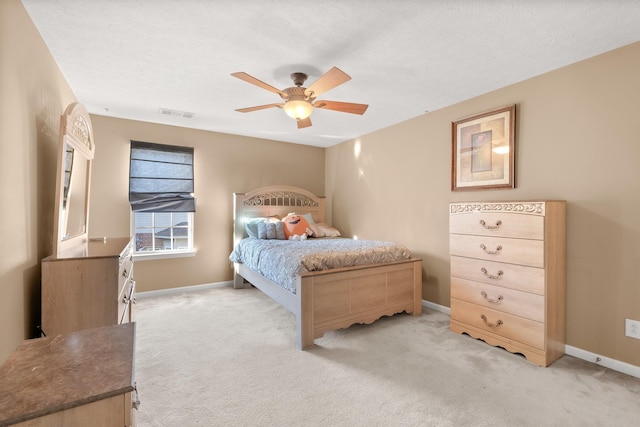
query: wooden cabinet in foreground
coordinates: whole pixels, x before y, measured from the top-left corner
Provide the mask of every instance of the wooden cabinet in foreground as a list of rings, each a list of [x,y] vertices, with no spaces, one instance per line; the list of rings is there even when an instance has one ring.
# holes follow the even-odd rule
[[[132,321],[132,305],[135,300],[135,282],[133,278],[133,264],[132,245],[129,238],[108,238],[96,240],[91,240],[82,248],[60,255],[47,257],[42,262],[42,330],[48,337],[85,329],[119,324]]]
[[[135,322],[118,325],[84,330],[67,334],[24,341],[0,368],[0,426],[37,427],[63,426],[68,427],[118,427],[135,425],[135,410],[138,406],[134,367],[135,345]]]
[[[542,201],[518,202],[474,202],[450,204],[451,306],[451,331],[464,333],[514,353],[521,353],[534,364],[548,366],[564,354],[565,340],[565,317],[566,201]]]

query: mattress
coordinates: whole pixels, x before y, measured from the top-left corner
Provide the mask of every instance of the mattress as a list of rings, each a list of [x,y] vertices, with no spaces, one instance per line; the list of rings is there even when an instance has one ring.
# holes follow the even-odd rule
[[[230,255],[229,260],[235,263],[241,263],[288,290],[296,293],[296,275],[301,273],[353,266],[386,263],[411,258],[411,253],[407,248],[401,245],[386,241],[358,240],[343,238],[321,238],[296,241],[292,240],[280,240],[245,238],[236,247]]]

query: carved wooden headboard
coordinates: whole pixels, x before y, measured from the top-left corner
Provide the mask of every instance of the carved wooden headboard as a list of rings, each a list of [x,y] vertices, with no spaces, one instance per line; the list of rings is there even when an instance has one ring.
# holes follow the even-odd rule
[[[261,188],[245,193],[234,193],[234,246],[246,235],[245,230],[246,221],[250,218],[276,216],[282,218],[292,212],[299,214],[310,213],[316,222],[325,222],[325,197],[315,195],[307,190],[290,186],[270,186]]]

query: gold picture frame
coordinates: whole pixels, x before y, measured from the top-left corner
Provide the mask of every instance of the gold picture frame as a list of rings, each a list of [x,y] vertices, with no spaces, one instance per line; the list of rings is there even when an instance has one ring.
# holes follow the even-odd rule
[[[451,187],[453,191],[506,188],[515,188],[515,104],[514,104],[452,122],[452,176]]]

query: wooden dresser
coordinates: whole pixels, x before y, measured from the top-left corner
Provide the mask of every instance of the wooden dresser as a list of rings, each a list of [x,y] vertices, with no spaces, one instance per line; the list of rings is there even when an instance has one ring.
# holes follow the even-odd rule
[[[451,306],[451,331],[465,333],[495,346],[500,346],[513,353],[521,353],[534,364],[548,366],[564,354],[565,340],[565,245],[566,201],[544,201],[450,203]]]
[[[135,410],[139,405],[135,383],[134,367],[135,323],[91,329],[57,336],[24,341],[0,368],[0,426],[35,427],[64,426],[118,427],[135,425]]]
[[[42,262],[42,330],[48,337],[85,329],[119,324],[132,321],[133,315],[132,303],[135,302],[135,282],[133,278],[133,248],[129,238],[108,238],[90,241],[83,248],[58,256],[47,257]]]

